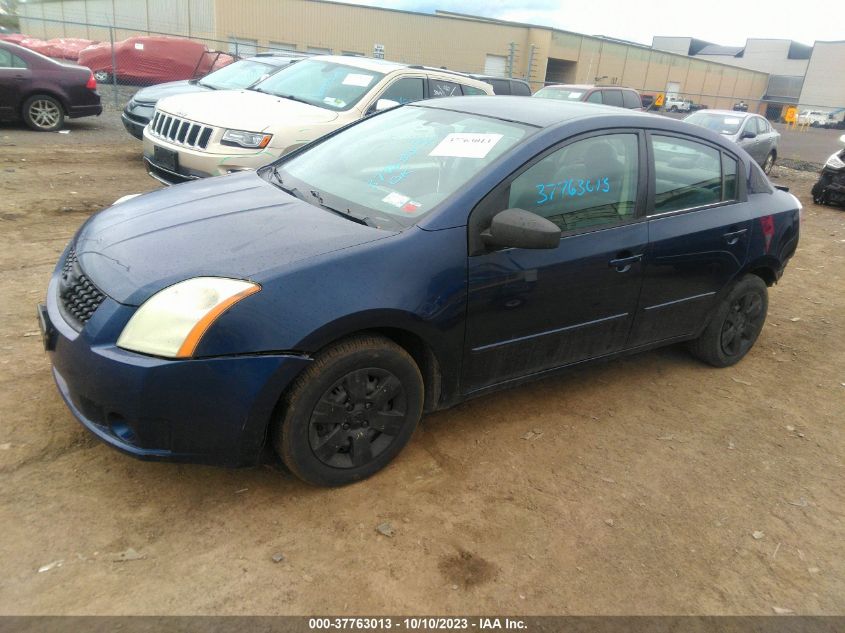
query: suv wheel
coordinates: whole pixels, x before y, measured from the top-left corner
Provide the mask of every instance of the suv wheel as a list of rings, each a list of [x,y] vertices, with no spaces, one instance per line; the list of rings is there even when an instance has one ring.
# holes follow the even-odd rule
[[[64,112],[61,103],[53,97],[46,95],[36,95],[29,98],[25,103],[22,111],[24,120],[29,127],[37,131],[56,131],[62,127],[64,120]]]
[[[344,485],[370,476],[388,464],[408,442],[422,414],[424,390],[421,374],[412,357],[402,348],[386,338],[368,335],[351,338],[323,351],[294,383],[282,402],[282,415],[272,432],[275,449],[290,470],[300,478],[315,485],[332,486]]]

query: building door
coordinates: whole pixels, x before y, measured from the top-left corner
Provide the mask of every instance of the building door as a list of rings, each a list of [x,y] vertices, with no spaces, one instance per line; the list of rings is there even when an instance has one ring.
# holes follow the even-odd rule
[[[507,69],[507,57],[503,56],[487,54],[485,59],[484,74],[493,77],[505,77]]]

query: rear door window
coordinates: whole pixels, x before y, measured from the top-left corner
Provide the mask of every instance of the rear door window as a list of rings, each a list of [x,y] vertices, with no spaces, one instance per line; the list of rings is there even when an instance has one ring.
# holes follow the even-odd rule
[[[464,95],[483,95],[487,94],[482,89],[472,86],[461,84],[461,86]]]
[[[619,107],[623,107],[623,100],[622,96],[621,91],[617,90],[603,90],[602,95],[603,103],[607,105]]]
[[[434,98],[454,96],[460,96],[462,93],[461,88],[459,84],[443,80],[429,78],[430,96]]]
[[[722,201],[722,178],[721,153],[712,147],[690,140],[673,137],[653,135],[652,141],[655,181],[654,213],[663,213],[715,204]]]
[[[0,68],[12,68],[12,54],[8,51],[0,48]]]
[[[632,91],[626,90],[622,92],[623,100],[623,104],[625,108],[633,109],[637,109],[642,107],[642,103],[640,98],[638,94]]]

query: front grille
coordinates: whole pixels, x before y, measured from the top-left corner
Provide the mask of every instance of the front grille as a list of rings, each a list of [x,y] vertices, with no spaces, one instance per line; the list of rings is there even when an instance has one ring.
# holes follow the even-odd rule
[[[80,331],[105,299],[105,295],[91,282],[83,272],[78,261],[75,249],[71,248],[63,265],[58,291],[60,309],[64,318],[75,330]]]
[[[164,113],[156,111],[152,121],[149,126],[149,132],[152,136],[163,139],[175,144],[201,149],[205,149],[210,141],[214,128]]]

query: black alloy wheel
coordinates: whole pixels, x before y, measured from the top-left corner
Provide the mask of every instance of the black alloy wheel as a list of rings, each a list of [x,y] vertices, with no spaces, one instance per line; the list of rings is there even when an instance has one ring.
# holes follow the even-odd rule
[[[406,396],[401,382],[395,375],[384,369],[372,367],[352,371],[336,382],[319,400],[311,415],[309,433],[309,443],[316,456],[322,463],[335,468],[352,468],[366,465],[388,448],[402,429],[407,412]]]

